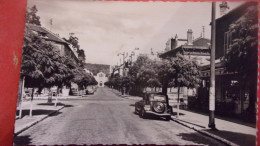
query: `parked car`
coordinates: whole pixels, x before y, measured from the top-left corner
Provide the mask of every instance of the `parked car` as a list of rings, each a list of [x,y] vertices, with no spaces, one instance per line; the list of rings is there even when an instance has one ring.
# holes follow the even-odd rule
[[[163,117],[167,120],[170,120],[171,118],[172,111],[172,107],[168,105],[167,107],[167,103],[166,98],[168,96],[161,93],[153,92],[149,92],[151,93],[145,93],[142,100],[139,101],[135,103],[135,113],[138,114],[139,114],[139,116],[143,118],[147,118],[148,115],[153,115],[161,117]]]
[[[95,93],[97,90],[97,86],[94,86],[93,89]]]
[[[89,95],[90,94],[94,94],[94,92],[93,88],[87,88],[86,90],[86,94]]]

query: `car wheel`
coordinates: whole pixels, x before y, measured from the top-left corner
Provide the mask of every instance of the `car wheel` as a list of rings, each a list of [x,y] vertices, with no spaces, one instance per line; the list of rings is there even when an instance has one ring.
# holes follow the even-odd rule
[[[138,114],[138,112],[135,106],[135,112],[133,113]]]

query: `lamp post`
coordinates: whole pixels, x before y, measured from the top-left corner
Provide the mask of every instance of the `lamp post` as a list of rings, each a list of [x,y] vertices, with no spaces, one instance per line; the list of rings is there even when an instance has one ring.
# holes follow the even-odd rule
[[[216,129],[215,124],[215,119],[214,115],[215,107],[215,36],[216,32],[215,27],[216,25],[215,20],[216,6],[216,2],[212,2],[212,13],[211,30],[211,47],[210,64],[210,82],[209,99],[209,122],[208,127],[210,127],[212,129]]]

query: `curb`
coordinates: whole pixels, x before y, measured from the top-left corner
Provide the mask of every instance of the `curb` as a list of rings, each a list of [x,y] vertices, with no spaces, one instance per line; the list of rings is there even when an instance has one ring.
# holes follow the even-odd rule
[[[142,98],[138,99],[133,99],[126,97],[126,99],[136,101],[140,101],[141,99]]]
[[[205,131],[200,130],[192,126],[190,126],[187,124],[185,124],[185,123],[178,120],[174,118],[172,118],[172,121],[176,121],[175,122],[186,127],[195,130],[193,131],[197,131],[197,132],[212,138],[221,142],[230,146],[238,146],[238,145],[232,142],[220,137]],[[125,99],[131,100],[135,100],[136,101],[135,99],[128,98],[128,96],[123,97],[123,96],[121,95],[117,95],[117,94],[113,92],[115,94],[118,96],[122,97]]]
[[[129,96],[127,95],[121,95],[121,93],[119,93],[119,94],[115,92],[112,90],[110,90],[111,92],[117,96],[121,97],[127,99],[129,99],[127,97]]]
[[[33,122],[28,125],[27,125],[23,128],[15,133],[14,132],[14,137],[18,135],[31,127],[35,125],[41,121],[42,121],[51,115],[52,115],[57,112],[64,108],[66,106],[63,106],[61,107],[55,111],[54,111],[43,117]]]
[[[238,145],[232,142],[220,137],[205,131],[201,130],[198,129],[192,126],[190,126],[187,124],[185,124],[185,123],[178,120],[174,118],[171,119],[177,123],[189,128],[194,130],[197,131],[197,132],[212,138],[217,140],[221,142],[230,146],[238,146]]]
[[[138,99],[134,99],[128,98],[132,95],[124,95],[118,94],[113,91],[110,91],[113,93],[117,96],[122,97],[120,98],[131,100],[138,101],[142,98]]]

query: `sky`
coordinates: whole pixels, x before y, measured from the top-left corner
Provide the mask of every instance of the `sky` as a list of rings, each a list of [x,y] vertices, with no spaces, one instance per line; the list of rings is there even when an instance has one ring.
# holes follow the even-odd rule
[[[42,26],[48,29],[62,37],[68,38],[70,33],[72,33],[79,38],[79,42],[80,48],[84,50],[86,55],[86,62],[91,63],[115,65],[119,63],[119,59],[123,57],[117,53],[130,52],[139,47],[138,53],[150,53],[152,47],[154,52],[160,52],[164,51],[168,39],[173,37],[177,34],[179,38],[187,39],[187,30],[192,28],[193,36],[195,39],[201,36],[203,26],[205,26],[205,37],[210,38],[211,5],[211,2],[152,2],[134,2],[112,1],[73,0],[28,0],[28,7],[36,5]],[[228,2],[229,10],[230,10],[242,4],[242,2]],[[217,5],[216,18],[220,17],[219,10],[220,1]],[[52,19],[52,25],[50,25],[50,19]]]

